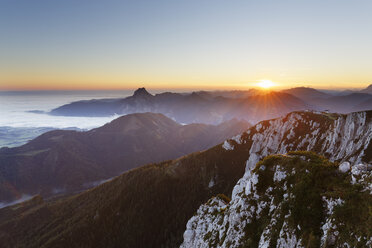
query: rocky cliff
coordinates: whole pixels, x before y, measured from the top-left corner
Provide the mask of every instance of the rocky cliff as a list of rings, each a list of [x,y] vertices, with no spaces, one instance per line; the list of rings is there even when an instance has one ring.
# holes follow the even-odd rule
[[[372,127],[372,112],[362,112],[345,115],[337,115],[325,113],[298,112],[289,114],[285,117],[260,123],[243,134],[225,142],[223,146],[226,150],[243,149],[249,152],[245,174],[233,189],[231,201],[222,195],[213,198],[199,208],[196,214],[189,220],[184,236],[184,241],[181,247],[326,247],[330,246],[343,247],[367,247],[372,245],[372,216],[370,210],[372,202],[371,147]],[[317,152],[290,152],[300,150]],[[324,154],[328,159],[315,154]],[[283,154],[273,156],[269,154]]]

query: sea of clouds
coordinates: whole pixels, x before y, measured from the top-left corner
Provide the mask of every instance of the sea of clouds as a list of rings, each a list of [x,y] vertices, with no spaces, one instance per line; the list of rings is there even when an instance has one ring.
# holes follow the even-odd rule
[[[99,127],[119,117],[118,115],[106,117],[76,117],[54,116],[46,114],[51,110],[60,106],[74,101],[95,99],[112,98],[123,98],[131,95],[134,91],[24,91],[0,92],[0,147],[11,147],[23,145],[32,139],[48,131],[56,129],[89,130],[93,128]]]
[[[81,100],[111,98],[120,98],[129,96],[132,92],[130,91],[66,91],[62,92],[56,91],[38,91],[34,92],[31,91],[27,92],[0,92],[0,127],[42,127],[65,128],[75,127],[81,129],[89,129],[104,125],[106,123],[118,117],[119,116],[101,117],[75,117],[53,116],[43,113],[33,113],[27,111],[33,111],[35,110],[48,112],[52,109],[71,102]]]

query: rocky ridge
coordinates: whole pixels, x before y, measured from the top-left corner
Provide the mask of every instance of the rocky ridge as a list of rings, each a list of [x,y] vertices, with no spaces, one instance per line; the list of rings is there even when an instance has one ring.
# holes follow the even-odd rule
[[[225,150],[243,149],[250,153],[246,165],[246,172],[233,189],[231,201],[221,196],[213,198],[199,208],[196,214],[188,222],[181,247],[311,247],[321,247],[335,245],[339,247],[367,246],[372,244],[372,218],[368,210],[371,205],[371,183],[372,185],[371,162],[372,115],[370,111],[341,115],[324,113],[302,112],[292,113],[283,118],[261,122],[243,134],[225,142],[222,146]],[[290,152],[301,150],[313,151],[326,156],[330,161],[313,153]],[[263,158],[271,154],[289,154],[270,156],[259,162]]]

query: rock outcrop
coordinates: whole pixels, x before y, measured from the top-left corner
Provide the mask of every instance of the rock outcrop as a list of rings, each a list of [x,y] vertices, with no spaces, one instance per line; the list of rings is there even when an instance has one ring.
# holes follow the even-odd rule
[[[372,217],[369,211],[372,201],[371,141],[372,135],[372,113],[371,111],[340,115],[324,113],[302,112],[292,113],[283,118],[261,122],[246,132],[224,143],[223,148],[227,150],[242,149],[250,154],[246,164],[246,172],[233,189],[231,201],[218,197],[213,198],[199,208],[196,214],[188,222],[181,247],[323,247],[327,246],[348,247],[362,246],[367,247],[372,245]],[[292,152],[301,150],[316,152]],[[316,154],[321,154],[329,158],[321,157]]]

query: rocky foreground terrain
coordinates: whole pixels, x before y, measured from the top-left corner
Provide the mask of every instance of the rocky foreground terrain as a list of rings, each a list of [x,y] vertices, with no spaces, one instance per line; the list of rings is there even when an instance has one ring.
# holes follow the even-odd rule
[[[372,243],[372,168],[371,164],[372,148],[371,143],[372,133],[371,112],[362,112],[345,115],[337,115],[305,113],[292,113],[285,118],[263,122],[242,135],[224,143],[223,147],[228,150],[240,149],[246,145],[250,155],[246,165],[246,172],[233,189],[231,199],[222,195],[212,198],[198,209],[196,214],[188,222],[181,247],[331,247],[371,247]],[[298,150],[315,151],[328,157],[329,160],[312,152],[292,152]]]

